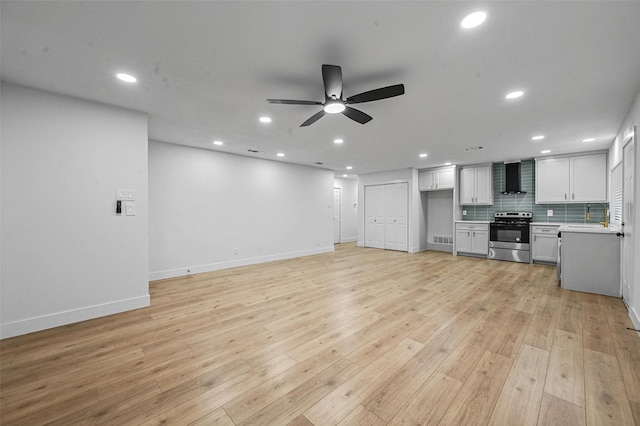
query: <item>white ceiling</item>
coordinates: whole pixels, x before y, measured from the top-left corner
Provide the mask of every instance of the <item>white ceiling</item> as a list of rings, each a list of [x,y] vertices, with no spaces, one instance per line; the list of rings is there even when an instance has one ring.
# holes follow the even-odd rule
[[[337,173],[362,173],[411,167],[424,168],[448,163],[463,164],[531,158],[548,148],[555,154],[608,148],[640,87],[640,1],[613,2],[543,1],[460,2],[454,1],[307,1],[111,2],[1,1],[1,74],[6,81],[142,111],[149,115],[149,139],[308,165],[320,162]],[[374,118],[363,126],[341,115],[329,115],[307,128],[298,126],[321,107],[266,104],[267,97],[324,101],[321,64],[342,65],[345,96],[397,83],[405,83],[406,95],[356,106]],[[483,26],[463,32],[457,24],[464,15],[480,8],[490,15]],[[137,75],[139,83],[129,86],[113,78],[118,70]],[[515,101],[504,100],[505,93],[519,87],[526,95]],[[267,125],[257,122],[260,115],[270,115],[274,121]],[[530,141],[535,134],[546,134],[544,141]],[[214,138],[226,142],[222,148],[212,146]],[[470,146],[484,146],[482,151],[464,152]],[[340,146],[332,142],[338,137],[346,141]],[[597,138],[594,142],[582,143],[587,136]],[[261,150],[261,154],[248,154],[247,149]],[[276,158],[277,151],[286,153],[283,159]],[[425,160],[417,156],[422,152],[429,153]]]

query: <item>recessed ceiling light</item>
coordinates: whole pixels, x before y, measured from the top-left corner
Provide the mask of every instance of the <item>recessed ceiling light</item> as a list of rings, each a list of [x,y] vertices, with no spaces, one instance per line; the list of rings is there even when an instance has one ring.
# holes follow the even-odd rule
[[[334,102],[330,102],[325,105],[324,110],[327,113],[334,114],[343,112],[345,109],[345,104],[339,101],[332,101]]]
[[[543,150],[539,153],[543,154],[547,154],[551,152],[550,150]]]
[[[342,177],[346,177],[344,178],[348,177],[348,174],[343,174]]]
[[[583,139],[582,142],[591,142],[595,141],[595,138],[585,138],[587,139]]]
[[[535,141],[544,139],[546,137],[543,135],[538,135],[531,138],[531,139]]]
[[[419,157],[421,158],[425,158],[429,155],[425,153],[422,153],[418,155],[420,156]]]
[[[337,144],[342,144],[344,142],[343,139],[334,139],[334,143]]]
[[[453,163],[449,162],[444,163],[445,166],[449,166]]]
[[[261,116],[259,119],[260,122],[265,123],[269,123],[273,120],[269,117],[265,116]]]
[[[224,143],[222,141],[216,140],[212,142],[214,143],[213,144],[218,146],[222,146]]]
[[[283,153],[277,153],[276,155],[279,157],[283,157],[286,155]]]
[[[129,83],[133,83],[137,82],[137,81],[136,77],[126,73],[117,73],[116,76],[119,80]]]
[[[351,170],[354,168],[351,166],[347,166],[346,168],[347,170]]]
[[[516,90],[518,91],[513,91],[506,94],[505,97],[507,99],[516,99],[522,97],[524,94],[524,92],[520,90]]]
[[[469,29],[474,28],[480,25],[485,21],[487,16],[486,12],[482,11],[476,11],[464,17],[460,22],[460,27],[464,29]]]

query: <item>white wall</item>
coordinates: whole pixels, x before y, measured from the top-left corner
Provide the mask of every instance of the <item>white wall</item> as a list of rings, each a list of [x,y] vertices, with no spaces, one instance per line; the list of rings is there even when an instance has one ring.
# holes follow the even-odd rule
[[[333,172],[316,168],[296,165],[150,141],[149,146],[149,226],[150,280],[215,270],[230,267],[333,251]]]
[[[633,237],[634,239],[634,275],[631,292],[632,296],[631,303],[629,309],[630,316],[634,323],[636,328],[640,328],[640,231],[640,209],[635,208],[634,224],[635,230]],[[626,135],[636,126],[636,132],[640,127],[640,91],[636,96],[635,100],[616,137],[609,151],[609,165],[611,169],[623,159],[623,150]],[[640,145],[638,141],[640,140],[640,135],[635,134],[635,194],[634,199],[636,207],[640,201]]]
[[[341,243],[357,241],[358,230],[357,226],[358,198],[358,184],[357,180],[340,178],[334,178],[334,188],[341,188],[341,206],[340,210],[341,218],[341,236],[340,241]]]
[[[4,338],[149,305],[148,281],[147,194],[147,118],[144,114],[22,87],[2,84],[2,112],[1,198],[2,210],[0,335]],[[115,199],[117,187],[136,190],[136,216],[115,216]]]
[[[364,238],[365,220],[364,209],[365,205],[364,198],[365,192],[364,187],[370,185],[379,185],[383,184],[407,182],[409,191],[408,198],[408,251],[412,253],[420,250],[420,240],[421,226],[425,226],[422,219],[423,215],[418,187],[418,169],[409,168],[405,169],[367,174],[362,174],[358,176],[358,235],[357,246],[364,246]]]

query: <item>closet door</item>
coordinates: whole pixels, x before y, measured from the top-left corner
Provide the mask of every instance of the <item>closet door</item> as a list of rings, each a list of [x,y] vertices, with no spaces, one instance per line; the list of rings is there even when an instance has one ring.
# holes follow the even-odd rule
[[[384,207],[384,195],[385,186],[381,185],[365,186],[365,247],[384,248],[385,234]]]
[[[385,233],[386,238],[384,248],[394,250],[407,251],[407,227],[408,195],[407,191],[408,183],[400,183],[386,185],[385,192],[385,214],[386,218]]]
[[[408,209],[408,183],[375,185],[365,187],[365,247],[369,247],[404,251],[408,251],[407,215]]]

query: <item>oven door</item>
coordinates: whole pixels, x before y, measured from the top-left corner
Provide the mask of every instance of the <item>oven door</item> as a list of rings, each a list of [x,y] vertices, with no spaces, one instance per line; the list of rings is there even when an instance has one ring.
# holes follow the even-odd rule
[[[490,241],[499,242],[521,244],[529,244],[529,224],[510,224],[498,222],[492,222],[490,225]]]

